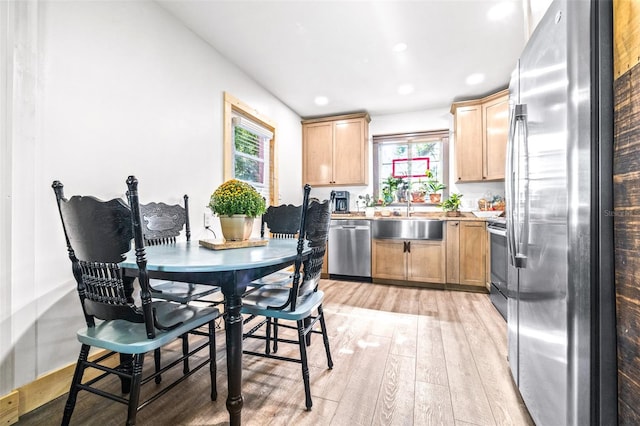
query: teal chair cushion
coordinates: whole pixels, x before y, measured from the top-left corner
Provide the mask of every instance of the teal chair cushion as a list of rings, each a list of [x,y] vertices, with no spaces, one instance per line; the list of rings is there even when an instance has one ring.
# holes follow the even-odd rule
[[[272,309],[268,309],[269,306],[279,306],[284,305],[289,296],[290,288],[278,286],[264,286],[246,296],[243,301],[242,313],[267,317],[297,321],[308,317],[322,304],[324,297],[324,293],[320,291],[313,292],[305,297],[298,300],[296,309],[292,312],[289,307],[282,310]]]
[[[96,327],[85,327],[77,332],[77,338],[81,343],[125,354],[139,354],[154,350],[176,339],[185,333],[208,323],[220,316],[219,309],[211,307],[202,307],[166,302],[153,302],[152,307],[156,309],[158,322],[167,326],[181,322],[183,323],[174,329],[164,331],[156,329],[156,337],[152,339],[147,338],[145,323],[134,323],[124,320],[116,320],[97,322]]]

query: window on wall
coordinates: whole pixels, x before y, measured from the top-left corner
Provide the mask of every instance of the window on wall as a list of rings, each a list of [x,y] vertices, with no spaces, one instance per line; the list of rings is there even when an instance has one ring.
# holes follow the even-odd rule
[[[233,178],[247,182],[256,188],[265,198],[268,204],[273,205],[277,204],[278,195],[275,146],[276,138],[276,126],[272,121],[244,103],[225,92],[224,97],[224,181]]]
[[[448,130],[433,131],[373,136],[374,188],[374,192],[378,198],[393,203],[405,202],[410,196],[411,191],[425,190],[429,180],[436,180],[448,187],[448,142],[449,134]],[[388,188],[394,184],[398,186],[389,194]],[[444,189],[444,196],[448,196],[448,190]],[[427,197],[425,204],[430,203]]]
[[[247,182],[256,188],[266,199],[270,199],[270,143],[273,137],[273,133],[251,120],[237,115],[232,118],[233,138],[233,176],[237,179]]]

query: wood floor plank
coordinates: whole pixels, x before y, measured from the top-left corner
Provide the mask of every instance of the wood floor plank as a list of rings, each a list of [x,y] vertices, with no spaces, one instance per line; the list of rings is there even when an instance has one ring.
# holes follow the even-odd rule
[[[436,425],[451,426],[455,424],[451,400],[450,392],[448,387],[435,384],[418,381],[416,382],[415,399],[414,424],[427,426]]]
[[[520,398],[517,397],[517,392],[514,384],[510,377],[510,372],[508,362],[503,351],[499,350],[496,345],[488,345],[487,341],[491,339],[490,335],[485,325],[486,319],[491,316],[500,315],[496,312],[486,309],[478,311],[477,307],[485,307],[478,300],[482,295],[468,293],[459,298],[459,315],[466,333],[467,340],[476,365],[496,423],[500,425],[533,425]]]
[[[385,366],[384,379],[379,393],[373,420],[373,425],[412,425],[413,423],[415,400],[415,358],[390,353]]]
[[[390,351],[392,354],[410,357],[415,360],[417,351],[418,327],[418,316],[412,315],[402,315],[402,316],[395,314],[393,322],[395,325],[392,337],[392,345]]]
[[[327,296],[331,295],[331,301],[341,308],[343,307],[347,309],[355,307],[367,307],[367,305],[370,294],[371,283],[367,283],[348,281],[322,280],[320,287],[325,293]]]
[[[418,319],[418,334],[417,345],[416,368],[416,381],[449,387],[446,363],[439,319],[427,316],[420,316]]]
[[[372,339],[368,331],[373,323],[369,318],[374,312],[357,308],[346,312],[331,312],[331,310],[325,310],[332,358],[334,363],[334,367],[329,374],[323,374],[313,380],[311,390],[313,396],[317,396],[335,401],[339,401],[343,396],[351,375],[360,370],[360,356],[363,350],[368,348],[376,343],[378,339]],[[310,354],[310,364],[318,368],[322,367],[326,368],[326,356],[319,336],[315,336],[312,345],[318,345]]]
[[[491,302],[490,299],[482,295],[478,295],[470,300],[478,314],[477,316],[479,321],[483,324],[489,337],[493,342],[494,346],[498,352],[502,354],[506,359],[508,354],[507,345],[507,324],[505,320],[497,311]]]
[[[345,391],[339,403],[334,419],[334,424],[363,425],[371,425],[379,393],[383,382],[384,370],[381,366],[385,365],[392,339],[370,335],[366,337],[367,345],[361,348],[358,352],[357,365],[362,366],[369,366],[369,368],[359,368],[351,374]]]
[[[437,292],[438,294],[442,290],[420,289],[418,296],[418,314],[422,316],[437,316],[438,311],[438,307],[436,297]]]
[[[465,327],[460,318],[461,310],[465,308],[452,301],[451,291],[444,291],[437,294],[438,310],[441,316],[441,322],[442,336],[453,409],[455,419],[465,421],[478,423],[482,425],[494,425],[495,421],[493,417],[489,402],[483,388],[482,381],[477,368],[466,337]]]
[[[396,313],[417,315],[419,312],[419,294],[422,289],[414,287],[407,287],[395,285],[390,285],[376,284],[368,302],[370,308],[376,310]]]

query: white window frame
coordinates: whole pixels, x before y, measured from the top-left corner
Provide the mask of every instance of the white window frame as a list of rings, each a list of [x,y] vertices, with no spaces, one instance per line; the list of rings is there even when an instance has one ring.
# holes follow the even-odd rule
[[[276,126],[274,122],[246,104],[228,93],[224,92],[224,128],[223,135],[224,143],[223,154],[224,158],[223,167],[224,180],[235,179],[234,119],[241,127],[245,127],[250,131],[263,133],[260,135],[266,137],[271,136],[268,147],[269,152],[268,165],[264,164],[268,169],[268,180],[269,194],[266,201],[270,205],[276,205],[278,198],[278,186],[276,140],[277,138]]]
[[[434,142],[442,143],[441,152],[442,164],[440,180],[447,187],[443,192],[443,197],[446,198],[449,192],[449,151],[448,147],[449,135],[449,129],[441,129],[443,130],[421,131],[404,133],[376,135],[372,136],[373,144],[373,179],[374,177],[373,187],[374,197],[381,197],[380,176],[380,168],[379,149],[380,145],[389,144],[403,144],[408,145],[413,143]],[[411,178],[409,181],[410,188],[412,182],[419,178]],[[430,204],[427,199],[425,205]]]

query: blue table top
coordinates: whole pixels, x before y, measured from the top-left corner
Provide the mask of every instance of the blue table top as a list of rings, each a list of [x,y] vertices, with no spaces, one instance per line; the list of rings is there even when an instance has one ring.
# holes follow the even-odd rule
[[[271,239],[266,246],[220,250],[214,250],[202,247],[195,241],[145,247],[147,262],[147,270],[151,271],[174,272],[218,272],[234,270],[250,269],[272,265],[295,260],[296,255],[297,239]],[[134,249],[127,253],[127,259],[120,265],[124,268],[137,268]],[[308,247],[305,252],[310,251]]]

